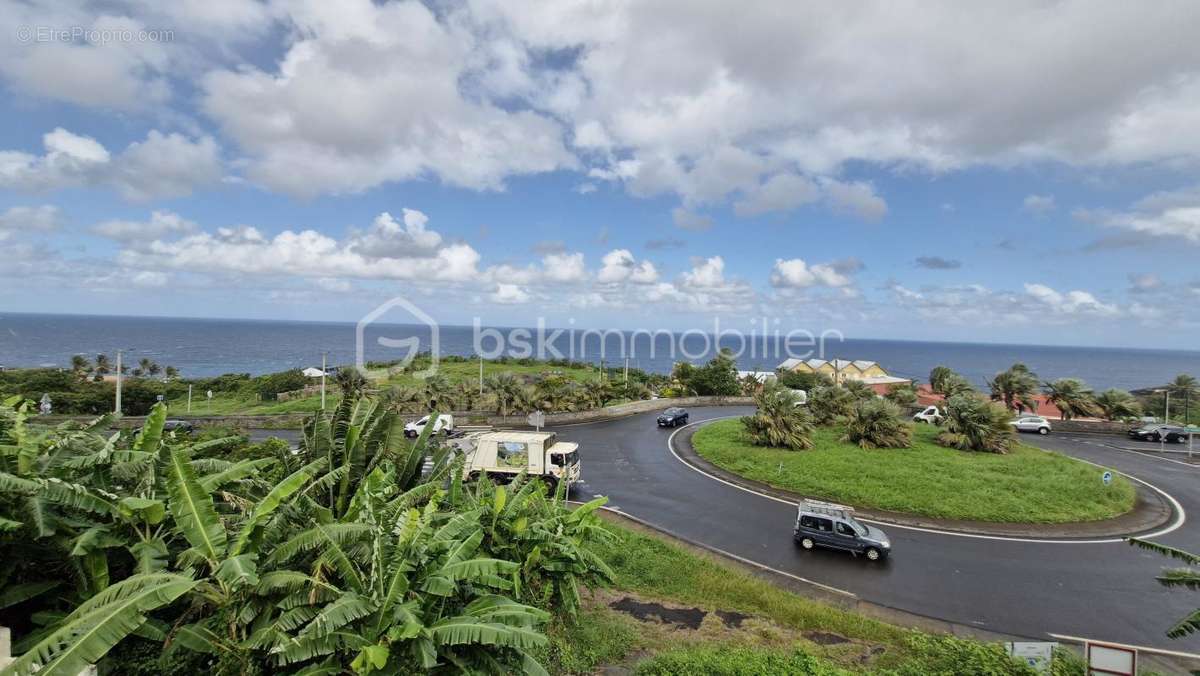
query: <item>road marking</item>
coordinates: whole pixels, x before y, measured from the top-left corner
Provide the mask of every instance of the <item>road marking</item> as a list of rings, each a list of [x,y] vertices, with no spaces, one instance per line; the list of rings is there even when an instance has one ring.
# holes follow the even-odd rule
[[[861,521],[907,530],[959,537],[979,539],[1044,544],[1108,544],[1125,542],[1125,538],[1081,539],[1063,539],[1029,538],[969,533],[932,528],[906,525],[860,517]],[[735,418],[740,416],[720,416],[690,423],[674,430],[667,440],[668,451],[680,462],[687,467],[711,479],[755,495],[795,507],[796,503],[731,482],[709,473],[686,461],[678,455],[673,447],[673,439],[678,432],[691,426],[723,419]],[[1184,525],[1186,518],[1183,508],[1175,498],[1161,489],[1145,481],[1122,472],[1118,472],[1124,476],[1148,487],[1165,497],[1171,504],[1176,515],[1175,521],[1164,528],[1138,538],[1145,539],[1160,537],[1176,530]],[[1092,465],[1101,466],[1078,458],[1073,458]]]
[[[1052,633],[1047,632],[1048,636],[1064,641],[1079,643],[1100,642],[1113,646],[1166,656],[1177,657],[1195,660],[1200,660],[1200,654],[1141,646],[1099,640]]]
[[[653,530],[661,532],[687,543],[719,554],[750,566],[776,574],[816,587],[825,591],[845,596],[854,599],[859,599],[855,593],[802,577],[786,571],[780,570],[707,544],[681,536],[668,529],[656,525],[622,510],[616,507],[602,506],[601,509],[612,512],[642,525]],[[575,501],[566,501],[575,504],[582,504]]]

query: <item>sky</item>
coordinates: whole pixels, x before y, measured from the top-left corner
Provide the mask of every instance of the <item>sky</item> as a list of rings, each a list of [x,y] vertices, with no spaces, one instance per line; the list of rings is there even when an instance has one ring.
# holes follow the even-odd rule
[[[1193,2],[789,2],[472,0],[465,2],[155,0],[0,1],[0,299],[0,311],[355,321],[399,296],[440,322],[644,329],[834,330],[859,338],[1196,348],[1200,334],[1200,49],[1200,4]]]

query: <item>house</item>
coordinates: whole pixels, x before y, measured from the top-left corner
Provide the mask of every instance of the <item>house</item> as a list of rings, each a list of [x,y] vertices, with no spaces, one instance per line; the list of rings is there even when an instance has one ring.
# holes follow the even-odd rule
[[[307,377],[312,378],[317,378],[323,375],[331,375],[331,374],[324,372],[319,368],[313,367],[309,367],[302,370],[302,374]]]
[[[1062,415],[1060,410],[1043,394],[1039,393],[1032,396],[1035,409],[1029,410],[1018,402],[1015,414],[1031,413],[1053,419],[1061,419]],[[918,405],[923,407],[931,405],[942,406],[946,397],[934,392],[928,384],[921,384],[917,389]],[[982,392],[979,396],[986,396]]]
[[[779,365],[779,370],[801,373],[814,373],[824,375],[838,385],[850,380],[860,381],[869,386],[879,394],[885,394],[893,385],[911,384],[911,379],[891,376],[876,361],[835,359],[803,359],[789,358]]]

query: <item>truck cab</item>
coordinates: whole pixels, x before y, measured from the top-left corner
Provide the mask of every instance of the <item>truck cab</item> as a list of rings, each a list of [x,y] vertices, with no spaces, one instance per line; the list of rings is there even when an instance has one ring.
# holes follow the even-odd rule
[[[497,431],[480,433],[469,437],[460,446],[465,458],[464,477],[469,478],[486,473],[493,476],[514,476],[524,471],[531,477],[538,476],[552,483],[566,481],[568,485],[581,479],[581,466],[577,443],[558,441],[556,432]]]

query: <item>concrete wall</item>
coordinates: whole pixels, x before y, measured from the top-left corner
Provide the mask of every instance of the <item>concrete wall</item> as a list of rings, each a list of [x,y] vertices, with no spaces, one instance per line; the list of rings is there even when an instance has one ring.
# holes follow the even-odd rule
[[[549,413],[545,416],[546,425],[550,426],[591,422],[618,418],[673,407],[753,405],[753,397],[732,397],[698,396],[696,397],[666,398],[651,400],[641,400],[598,409],[577,412]],[[494,416],[489,418],[488,423],[498,426],[527,426],[526,415],[504,417]]]
[[[1089,420],[1062,420],[1050,419],[1051,428],[1056,432],[1074,432],[1095,433],[1124,435],[1130,428],[1136,426],[1136,424],[1116,422]]]

